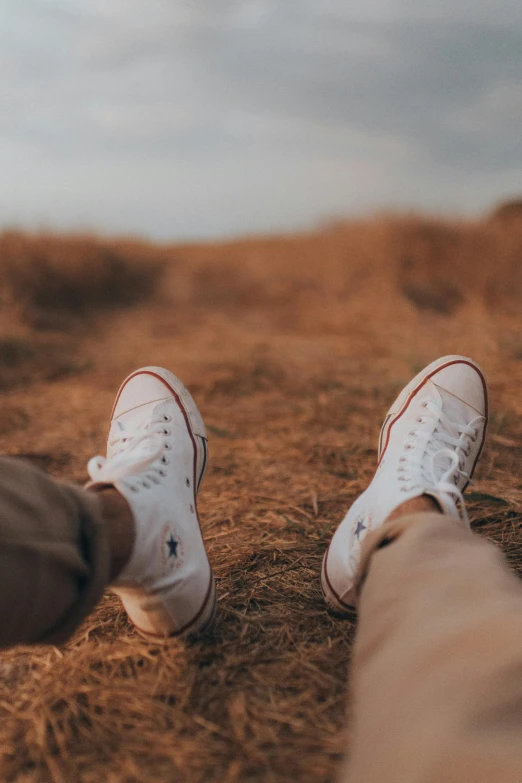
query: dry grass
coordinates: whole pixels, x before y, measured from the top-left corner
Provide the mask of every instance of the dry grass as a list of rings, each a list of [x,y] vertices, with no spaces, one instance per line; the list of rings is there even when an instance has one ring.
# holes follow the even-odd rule
[[[58,236],[51,234],[28,235],[15,231],[5,231],[0,237],[0,304],[4,309],[17,310],[24,321],[37,328],[69,328],[79,320],[85,320],[94,313],[133,305],[150,297],[155,293],[162,275],[164,261],[161,249],[136,241],[121,242],[103,241],[91,236]]]
[[[164,249],[135,240],[106,241],[90,236],[59,236],[51,234],[28,235],[15,231],[6,231],[0,234],[0,390],[26,384],[33,380],[52,380],[87,369],[81,356],[83,340],[87,330],[92,332],[96,317],[118,309],[125,309],[157,296],[167,260]]]
[[[105,319],[85,335],[77,359],[88,366],[82,373],[50,380],[38,373],[34,383],[3,392],[0,409],[0,450],[23,455],[61,477],[82,481],[86,459],[103,449],[105,422],[116,386],[130,369],[153,362],[173,368],[192,389],[210,430],[211,466],[199,500],[202,522],[219,589],[219,614],[214,634],[201,643],[154,645],[139,640],[110,596],[63,649],[17,649],[0,655],[0,778],[25,783],[220,781],[332,781],[344,746],[346,676],[355,622],[338,621],[324,609],[318,578],[321,558],[332,530],[374,472],[378,429],[384,413],[401,386],[426,363],[445,353],[468,353],[482,364],[490,379],[492,398],[490,434],[470,500],[470,513],[477,530],[501,545],[515,568],[521,570],[522,344],[520,305],[522,293],[522,231],[514,222],[456,223],[392,217],[331,226],[310,235],[158,249],[156,258],[167,261],[162,296]]]

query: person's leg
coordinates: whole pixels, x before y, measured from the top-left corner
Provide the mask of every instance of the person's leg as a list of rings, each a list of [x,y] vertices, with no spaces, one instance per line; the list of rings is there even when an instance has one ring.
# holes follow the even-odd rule
[[[120,595],[130,620],[147,636],[161,639],[175,635],[190,635],[203,631],[213,620],[216,603],[215,587],[200,528],[197,511],[197,495],[207,464],[207,441],[203,421],[190,394],[172,372],[151,366],[134,372],[120,387],[113,409],[106,457],[95,457],[87,465],[91,481],[86,490],[53,480],[29,464],[8,458],[0,459],[0,648],[23,643],[60,643],[65,641],[97,603],[108,584]]]
[[[351,673],[353,719],[347,763],[342,779],[346,783],[461,783],[468,780],[478,783],[520,783],[522,779],[522,587],[495,546],[473,534],[453,518],[434,513],[417,513],[388,522],[366,542],[360,567],[358,612],[359,620]]]
[[[447,357],[429,366],[405,388],[386,416],[379,444],[379,466],[369,487],[354,504],[335,533],[323,563],[322,584],[329,605],[342,613],[358,605],[359,621],[352,665],[352,725],[343,783],[455,783],[469,779],[481,783],[514,783],[522,780],[522,587],[494,546],[471,533],[462,496],[482,449],[487,417],[487,393],[484,377],[476,364],[462,357]]]
[[[55,481],[29,463],[11,458],[0,458],[0,647],[4,648],[15,644],[44,643],[55,644],[65,641],[100,599],[109,581],[117,575],[130,556],[134,534],[132,517],[126,501],[114,489],[96,493],[88,492],[74,486]]]

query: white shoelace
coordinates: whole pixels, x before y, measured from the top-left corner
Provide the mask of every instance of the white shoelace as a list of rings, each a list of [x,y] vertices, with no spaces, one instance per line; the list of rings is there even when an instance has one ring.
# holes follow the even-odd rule
[[[423,459],[418,459],[418,452],[416,457],[404,455],[399,460],[399,479],[405,482],[404,491],[412,490],[418,487],[423,489],[432,488],[437,492],[449,495],[452,501],[460,507],[461,515],[464,520],[468,519],[462,492],[458,486],[459,479],[464,478],[470,483],[470,475],[464,471],[465,462],[470,453],[471,443],[477,439],[476,427],[452,421],[434,401],[425,401],[422,406],[425,412],[417,419],[418,426],[410,431],[409,439],[405,445],[405,451],[417,450],[417,446],[423,449]],[[431,424],[435,421],[435,428],[421,426]]]
[[[96,482],[112,484],[122,480],[132,491],[138,491],[140,485],[146,488],[150,487],[150,482],[157,483],[167,474],[162,465],[168,464],[168,458],[164,453],[171,446],[164,438],[172,433],[167,425],[171,421],[171,417],[166,414],[146,424],[140,424],[129,429],[121,429],[115,436],[111,433],[109,441],[110,448],[122,445],[110,458],[99,456],[93,457],[88,464],[88,472],[91,479]]]

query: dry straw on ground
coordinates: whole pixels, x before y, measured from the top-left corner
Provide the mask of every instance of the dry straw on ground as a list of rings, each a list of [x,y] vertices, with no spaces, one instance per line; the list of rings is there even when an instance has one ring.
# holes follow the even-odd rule
[[[0,406],[0,450],[23,455],[60,477],[82,481],[87,458],[102,450],[107,416],[115,389],[126,372],[142,364],[163,364],[177,372],[192,390],[210,430],[211,466],[200,497],[200,514],[219,589],[219,614],[213,635],[198,643],[147,644],[131,630],[115,599],[109,596],[64,648],[21,648],[0,654],[0,779],[22,783],[221,781],[332,781],[345,743],[346,678],[355,621],[339,621],[326,611],[319,591],[319,567],[330,533],[374,471],[378,428],[389,403],[409,377],[439,354],[466,353],[481,363],[490,379],[492,410],[489,439],[470,496],[470,516],[479,532],[502,546],[514,568],[521,569],[522,343],[522,229],[518,221],[448,222],[393,217],[330,226],[309,235],[170,248],[69,238],[3,238],[0,275],[11,287],[3,297],[0,376],[6,378]],[[165,266],[159,293],[139,287],[149,298],[134,302],[131,310],[110,313],[101,272],[108,249],[118,257],[124,281],[131,267],[156,280],[155,262]],[[53,371],[55,359],[37,353],[41,341],[69,350],[75,362],[63,373]],[[53,286],[30,272],[42,242],[51,261]]]

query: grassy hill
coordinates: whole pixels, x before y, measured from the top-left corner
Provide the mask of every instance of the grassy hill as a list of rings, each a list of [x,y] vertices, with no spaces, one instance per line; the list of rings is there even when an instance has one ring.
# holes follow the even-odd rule
[[[377,438],[382,418],[399,389],[423,366],[443,353],[468,354],[482,365],[490,381],[492,410],[487,445],[469,495],[469,514],[477,531],[500,544],[515,569],[522,570],[522,309],[522,224],[516,220],[454,221],[411,216],[382,216],[365,220],[336,223],[306,234],[179,246],[157,246],[137,240],[6,233],[0,236],[0,452],[23,456],[63,479],[83,482],[87,458],[103,452],[107,418],[119,382],[132,368],[160,363],[179,374],[194,394],[209,429],[211,465],[200,496],[200,516],[218,582],[219,610],[214,634],[200,643],[152,645],[136,636],[114,597],[108,596],[65,648],[17,649],[0,655],[0,779],[20,783],[137,782],[333,781],[346,738],[347,669],[355,625],[327,613],[319,590],[319,565],[331,533],[375,469]]]

